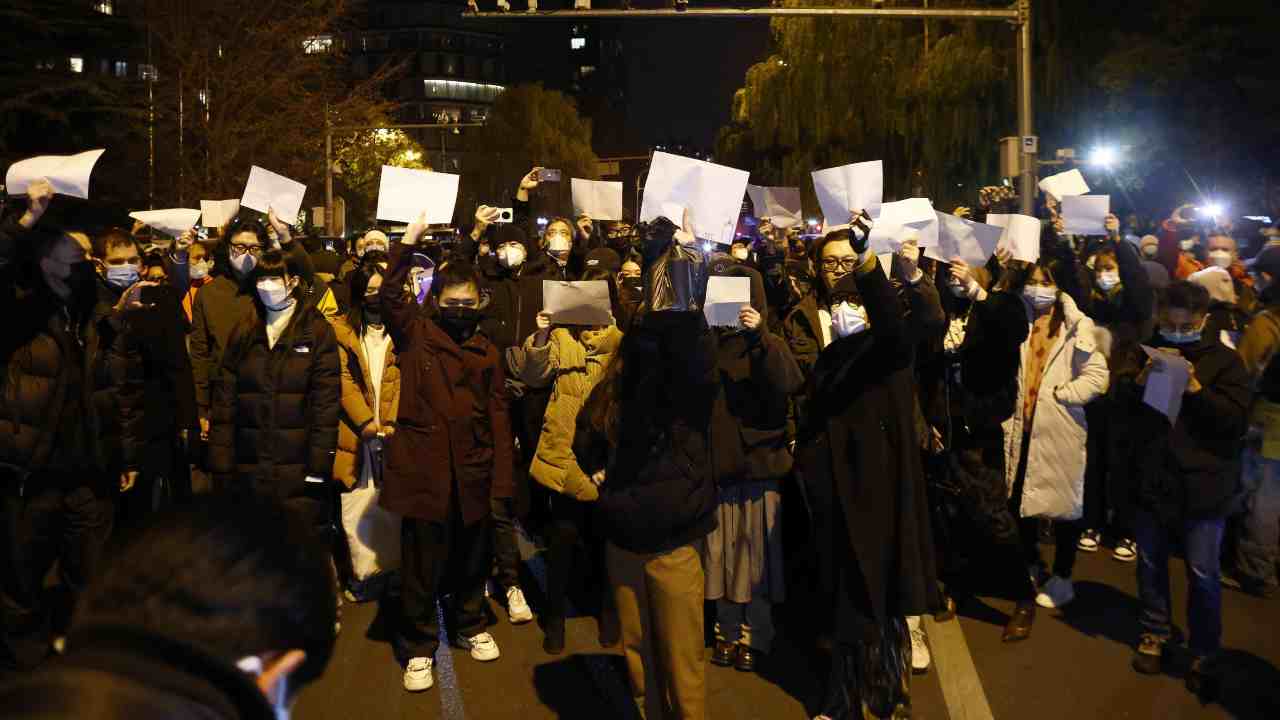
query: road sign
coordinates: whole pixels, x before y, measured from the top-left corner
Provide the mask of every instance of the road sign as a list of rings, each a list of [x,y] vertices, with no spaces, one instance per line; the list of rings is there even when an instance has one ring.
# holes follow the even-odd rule
[[[1022,136],[1022,149],[1024,153],[1037,154],[1039,140],[1038,136]]]

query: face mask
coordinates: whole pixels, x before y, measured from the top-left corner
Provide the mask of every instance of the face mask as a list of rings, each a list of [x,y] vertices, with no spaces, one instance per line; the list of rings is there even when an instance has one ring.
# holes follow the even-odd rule
[[[248,275],[256,265],[258,259],[250,253],[246,253],[237,257],[233,254],[230,258],[230,264],[238,276],[243,277]]]
[[[210,264],[206,262],[204,263],[190,263],[188,270],[189,278],[193,280],[199,280],[205,278],[208,274],[210,270]]]
[[[1141,248],[1141,252],[1144,257],[1150,259],[1155,258],[1158,253],[1158,246],[1154,245],[1146,245]]]
[[[1232,265],[1233,261],[1232,253],[1225,250],[1215,250],[1208,253],[1209,260],[1214,265],[1220,268],[1227,269]]]
[[[643,289],[643,281],[641,277],[627,277],[623,279],[621,287],[623,295],[632,300],[638,300],[642,297]]]
[[[1189,239],[1185,239],[1178,242],[1180,247],[1183,251],[1189,251],[1193,249],[1196,244],[1196,240],[1193,238]]]
[[[477,308],[459,307],[445,307],[440,310],[440,322],[443,330],[459,345],[463,344],[473,336],[482,314]]]
[[[73,300],[79,300],[87,304],[92,302],[95,298],[95,283],[98,276],[93,262],[89,260],[73,263],[68,266],[68,274],[61,279],[71,291]]]
[[[524,247],[520,245],[510,245],[501,247],[497,251],[498,262],[504,267],[511,268],[516,268],[523,264],[526,258],[526,252]]]
[[[289,289],[282,279],[270,278],[259,281],[257,285],[257,292],[261,301],[266,308],[273,311],[281,311],[287,309],[294,301]]]
[[[1181,345],[1194,344],[1199,342],[1202,334],[1201,330],[1186,332],[1178,332],[1166,330],[1162,328],[1160,334],[1164,340],[1175,345]]]
[[[127,288],[139,281],[139,272],[135,265],[129,264],[116,266],[108,266],[106,269],[106,278],[108,283],[118,288],[123,289]]]
[[[387,247],[378,242],[374,242],[365,246],[364,251],[358,254],[362,258],[366,253],[377,251],[385,253],[387,252]]]
[[[1120,284],[1120,277],[1118,271],[1104,271],[1098,274],[1097,281],[1098,286],[1104,291],[1109,291]]]
[[[734,247],[731,251],[732,257],[739,261],[745,262],[749,256],[749,249],[742,247]]]
[[[1052,287],[1034,286],[1029,286],[1024,289],[1024,297],[1036,310],[1043,310],[1049,308],[1056,302],[1057,294],[1057,289]]]
[[[846,302],[842,302],[831,309],[832,327],[837,337],[843,338],[863,332],[869,327],[865,308]]]

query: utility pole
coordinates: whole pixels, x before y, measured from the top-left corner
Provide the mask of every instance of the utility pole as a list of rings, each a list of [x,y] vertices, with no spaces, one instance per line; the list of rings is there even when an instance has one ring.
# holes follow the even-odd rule
[[[1032,17],[1031,0],[1018,0],[1017,43],[1018,52],[1017,75],[1018,130],[1022,144],[1022,155],[1019,193],[1021,210],[1023,215],[1034,215],[1037,186],[1037,155],[1028,144],[1028,139],[1034,136],[1034,116],[1033,112],[1034,90],[1032,68]]]

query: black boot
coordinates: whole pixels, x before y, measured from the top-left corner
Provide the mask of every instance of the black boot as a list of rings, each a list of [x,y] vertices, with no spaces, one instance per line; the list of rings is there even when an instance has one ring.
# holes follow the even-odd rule
[[[544,635],[543,650],[550,655],[561,655],[565,649],[565,619],[561,617],[543,617],[543,624]]]

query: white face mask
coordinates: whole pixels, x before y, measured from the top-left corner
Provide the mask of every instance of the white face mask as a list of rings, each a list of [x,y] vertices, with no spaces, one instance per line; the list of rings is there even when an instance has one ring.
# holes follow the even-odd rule
[[[246,253],[237,257],[233,253],[230,257],[230,263],[238,275],[245,276],[256,266],[257,258],[250,253]]]
[[[1155,258],[1158,253],[1158,245],[1145,245],[1140,249],[1143,256],[1150,259]]]
[[[498,260],[501,265],[508,268],[513,268],[518,267],[526,260],[526,252],[523,246],[517,244],[515,245],[505,245],[498,248],[497,253]]]
[[[363,251],[358,254],[361,257],[370,252],[377,251],[385,253],[387,252],[387,247],[380,242],[373,242],[366,245]]]
[[[748,248],[739,246],[731,249],[731,256],[739,261],[747,261],[750,252]]]
[[[1120,284],[1120,276],[1118,271],[1103,271],[1098,274],[1097,283],[1100,288],[1105,291],[1109,291]]]
[[[283,279],[277,278],[268,278],[258,281],[257,286],[258,296],[268,310],[279,311],[287,309],[295,301]]]
[[[1212,264],[1220,268],[1227,269],[1232,265],[1234,260],[1230,251],[1224,250],[1213,250],[1208,253],[1209,260]]]
[[[1057,296],[1057,290],[1055,287],[1033,286],[1027,286],[1023,293],[1026,300],[1037,310],[1043,310],[1049,308],[1056,302]]]
[[[831,308],[832,326],[833,331],[837,337],[843,338],[860,333],[868,329],[869,325],[865,307],[847,302],[842,302]]]
[[[193,280],[199,280],[205,278],[208,274],[210,270],[210,263],[206,262],[202,262],[200,263],[191,263],[188,268],[189,278]]]
[[[1193,237],[1188,239],[1184,239],[1179,242],[1180,248],[1185,251],[1190,251],[1195,247],[1197,243]]]

